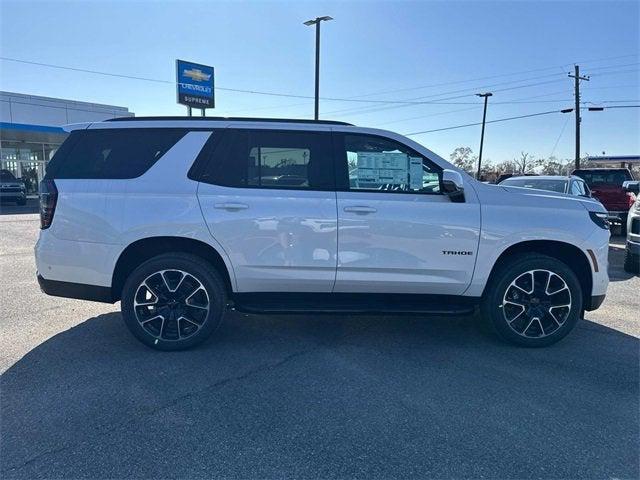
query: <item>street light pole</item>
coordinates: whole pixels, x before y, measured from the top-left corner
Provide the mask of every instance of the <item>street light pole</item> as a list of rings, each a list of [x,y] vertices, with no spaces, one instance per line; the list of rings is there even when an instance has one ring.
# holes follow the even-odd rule
[[[320,48],[320,23],[323,21],[328,21],[334,19],[329,16],[324,16],[322,17],[318,17],[315,19],[304,22],[304,25],[309,26],[314,25],[316,26],[315,67],[315,98],[314,119],[317,120],[319,119],[319,92]]]
[[[487,110],[488,98],[492,96],[492,93],[488,92],[480,94],[475,94],[479,97],[484,98],[484,107],[482,125],[480,146],[478,164],[476,177],[479,181],[481,173],[481,168],[483,149],[484,136]]]

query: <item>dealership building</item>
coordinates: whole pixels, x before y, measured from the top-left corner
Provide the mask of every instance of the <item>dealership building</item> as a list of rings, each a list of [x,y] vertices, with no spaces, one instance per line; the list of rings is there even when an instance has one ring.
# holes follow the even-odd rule
[[[62,126],[66,124],[99,121],[116,117],[131,117],[135,115],[124,107],[5,92],[0,92],[1,109],[0,116],[0,153],[1,169],[6,169],[25,182],[28,194],[36,196],[39,182],[44,175],[48,162],[67,135]]]

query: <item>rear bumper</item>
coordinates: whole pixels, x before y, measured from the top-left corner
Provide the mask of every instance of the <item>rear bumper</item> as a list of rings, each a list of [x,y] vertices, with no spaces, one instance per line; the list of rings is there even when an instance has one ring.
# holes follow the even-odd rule
[[[53,280],[47,280],[38,274],[37,277],[39,285],[42,291],[47,294],[53,296],[77,299],[106,303],[114,303],[112,296],[111,288],[108,287],[82,284]]]

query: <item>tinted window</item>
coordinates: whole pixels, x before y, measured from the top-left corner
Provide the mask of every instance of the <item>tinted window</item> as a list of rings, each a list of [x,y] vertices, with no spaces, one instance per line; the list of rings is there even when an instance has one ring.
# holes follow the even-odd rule
[[[632,180],[629,170],[618,170],[612,169],[610,170],[577,171],[573,174],[582,178],[590,187],[594,185],[613,185],[622,186],[622,183],[627,180]]]
[[[403,144],[387,139],[375,136],[355,135],[344,135],[344,146],[341,153],[343,165],[346,164],[348,176],[348,190],[367,190],[416,193],[440,193],[440,177],[441,169],[424,157]]]
[[[158,160],[181,138],[187,133],[185,129],[139,129],[100,129],[75,131],[56,152],[47,169],[47,178],[76,179],[119,179],[134,178],[143,174]]]
[[[247,187],[289,189],[333,189],[333,170],[330,134],[321,132],[282,131],[270,130],[231,130],[225,132],[201,178],[204,182],[233,187]]]
[[[565,180],[540,179],[530,178],[510,178],[501,182],[500,184],[506,186],[513,186],[536,189],[551,191],[562,193],[566,192],[567,181]]]

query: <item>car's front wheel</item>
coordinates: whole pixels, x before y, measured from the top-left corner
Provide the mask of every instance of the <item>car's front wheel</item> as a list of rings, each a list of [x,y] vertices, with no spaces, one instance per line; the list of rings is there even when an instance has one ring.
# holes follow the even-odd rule
[[[538,347],[550,345],[565,337],[573,328],[578,320],[582,311],[583,298],[581,286],[573,270],[559,260],[543,255],[531,253],[518,255],[502,266],[492,276],[483,300],[482,313],[500,337],[512,343],[530,347]]]
[[[216,330],[222,319],[226,303],[226,292],[223,282],[215,269],[198,257],[193,255],[178,253],[171,253],[157,256],[145,262],[135,269],[125,283],[122,294],[121,305],[122,313],[125,323],[134,336],[146,345],[159,350],[179,350],[192,347],[204,341]]]
[[[631,253],[628,245],[625,250],[624,263],[624,270],[627,272],[636,274],[640,273],[640,255],[635,254]]]

